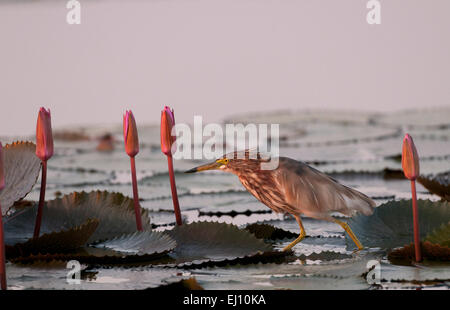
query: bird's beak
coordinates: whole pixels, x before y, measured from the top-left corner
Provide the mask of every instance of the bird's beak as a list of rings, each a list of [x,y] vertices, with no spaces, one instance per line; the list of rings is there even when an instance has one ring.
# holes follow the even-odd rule
[[[212,170],[218,169],[224,164],[218,161],[216,161],[211,163],[210,163],[200,166],[193,168],[189,170],[185,171],[185,173],[193,173],[201,171]]]

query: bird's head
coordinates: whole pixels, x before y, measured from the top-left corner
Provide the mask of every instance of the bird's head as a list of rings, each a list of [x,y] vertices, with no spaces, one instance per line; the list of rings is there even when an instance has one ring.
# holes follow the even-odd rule
[[[247,150],[245,151],[240,151],[234,152],[227,154],[216,160],[210,163],[196,167],[185,172],[188,173],[192,173],[201,171],[212,170],[220,170],[233,173],[238,175],[249,170],[253,172],[260,170],[260,166],[261,162],[265,162],[270,161],[270,157],[264,156],[260,153]]]

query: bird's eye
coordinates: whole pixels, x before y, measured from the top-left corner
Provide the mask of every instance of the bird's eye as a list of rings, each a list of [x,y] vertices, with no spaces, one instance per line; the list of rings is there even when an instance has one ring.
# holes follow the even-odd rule
[[[220,159],[216,161],[221,164],[226,165],[230,162],[229,161],[227,158],[222,158],[224,159]]]

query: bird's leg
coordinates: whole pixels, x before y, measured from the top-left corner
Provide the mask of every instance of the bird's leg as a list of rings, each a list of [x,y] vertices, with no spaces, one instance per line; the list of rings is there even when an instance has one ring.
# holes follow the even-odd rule
[[[363,246],[358,239],[351,229],[349,225],[346,223],[336,219],[334,219],[335,223],[339,224],[348,234],[358,248],[358,251],[363,249]]]
[[[287,251],[289,250],[305,238],[306,234],[304,227],[303,227],[300,215],[294,215],[299,225],[300,229],[300,234],[298,238],[296,239],[283,249],[283,251]]]

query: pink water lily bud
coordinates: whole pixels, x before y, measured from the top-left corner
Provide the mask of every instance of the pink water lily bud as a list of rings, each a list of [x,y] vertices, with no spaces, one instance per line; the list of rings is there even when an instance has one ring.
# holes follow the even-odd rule
[[[3,149],[1,141],[0,143],[0,192],[5,186],[4,168],[3,152]],[[1,213],[0,215],[1,217]]]
[[[161,113],[161,132],[160,130],[161,138],[161,149],[163,153],[167,155],[171,155],[172,153],[171,149],[173,144],[175,141],[175,136],[171,136],[172,129],[175,125],[175,121],[174,114],[173,110],[166,106]]]
[[[135,120],[133,114],[131,110],[127,110],[123,117],[123,129],[125,149],[126,153],[131,157],[134,157],[139,151],[139,144],[138,133]]]
[[[37,123],[36,136],[36,155],[43,161],[47,161],[53,155],[54,151],[52,130],[51,123],[51,118],[50,109],[46,110],[45,108],[41,107],[39,111]]]
[[[408,134],[406,134],[403,141],[402,156],[402,166],[404,173],[407,179],[414,180],[420,175],[419,161],[419,157],[415,146],[412,137]]]

